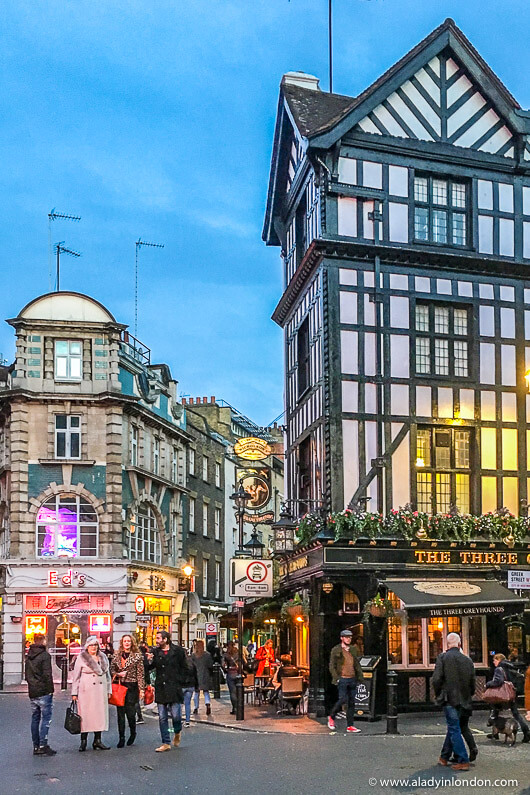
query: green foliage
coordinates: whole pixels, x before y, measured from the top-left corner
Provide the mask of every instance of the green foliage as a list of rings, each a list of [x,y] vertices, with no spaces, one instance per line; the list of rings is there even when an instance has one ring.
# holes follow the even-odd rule
[[[363,611],[364,620],[366,621],[373,613],[374,608],[383,613],[382,618],[388,618],[394,616],[394,608],[390,600],[376,593],[376,596],[365,604]]]
[[[316,514],[309,514],[301,520],[297,529],[297,538],[299,545],[307,544],[320,532],[324,530],[337,540],[346,540],[386,538],[412,540],[424,531],[426,538],[439,541],[452,541],[465,542],[473,540],[500,541],[509,536],[516,542],[522,542],[530,533],[530,520],[526,517],[516,517],[505,508],[479,516],[455,514],[431,514],[417,512],[405,507],[398,510],[394,509],[387,515],[371,512],[355,512],[349,509],[329,515],[326,519]]]
[[[286,601],[282,604],[280,616],[282,620],[286,620],[291,617],[293,612],[304,617],[309,617],[309,600],[301,597],[300,593],[296,593],[294,597]]]

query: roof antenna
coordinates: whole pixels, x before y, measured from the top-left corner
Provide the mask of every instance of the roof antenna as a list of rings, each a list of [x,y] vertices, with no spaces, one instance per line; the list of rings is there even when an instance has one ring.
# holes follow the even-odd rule
[[[139,251],[142,246],[160,248],[164,248],[164,244],[160,244],[143,241],[139,237],[135,244],[135,306],[134,329],[134,335],[137,339],[138,317],[138,263]]]
[[[56,292],[60,292],[60,254],[64,253],[77,258],[81,256],[81,254],[68,248],[64,247],[64,241],[58,242],[55,247],[56,255]]]
[[[53,208],[48,214],[48,256],[49,278],[49,291],[52,292],[52,260],[53,256],[52,237],[52,221],[59,219],[71,220],[77,222],[81,220],[81,217],[68,214],[59,213]]]
[[[332,94],[333,92],[333,56],[332,33],[332,0],[328,0],[328,31],[329,53],[329,93]]]

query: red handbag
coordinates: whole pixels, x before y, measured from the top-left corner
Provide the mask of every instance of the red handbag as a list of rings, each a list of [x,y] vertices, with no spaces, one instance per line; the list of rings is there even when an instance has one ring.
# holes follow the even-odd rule
[[[127,693],[127,687],[123,685],[119,682],[112,682],[112,693],[109,697],[109,704],[117,706],[124,706],[125,700]]]
[[[154,689],[152,685],[148,685],[145,687],[144,698],[144,704],[147,706],[153,703],[155,695]]]

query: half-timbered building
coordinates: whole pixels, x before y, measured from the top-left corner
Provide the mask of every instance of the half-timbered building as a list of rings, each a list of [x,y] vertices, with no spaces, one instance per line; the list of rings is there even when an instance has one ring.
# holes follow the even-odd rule
[[[404,507],[430,514],[483,514],[505,508],[517,516],[527,514],[530,446],[530,398],[525,377],[530,361],[530,118],[452,20],[448,19],[357,97],[322,92],[317,78],[296,71],[284,75],[281,83],[263,238],[268,245],[280,247],[284,268],[284,292],[272,316],[285,333],[286,491],[297,517],[317,506],[328,512],[364,508],[385,514]],[[352,589],[361,605],[385,579],[385,565],[401,576],[424,579],[434,573],[405,546],[384,540],[371,543],[393,545],[392,555],[332,554],[329,546],[295,564],[288,584],[311,595],[314,633],[309,649],[320,662],[312,680],[312,697],[321,704],[328,684],[325,656],[347,619],[343,589]],[[378,649],[384,660],[411,675],[401,681],[401,702],[430,703],[429,678],[435,629],[423,618],[400,617],[405,600],[397,599],[394,654]],[[492,641],[484,619],[471,628],[470,619],[452,623],[440,619],[442,635],[455,628],[463,632],[466,651],[475,643],[475,662],[484,675]],[[437,563],[434,577],[462,577],[458,563],[450,555]],[[499,618],[495,636],[496,650],[507,651],[506,622]],[[523,544],[510,563],[524,569],[530,562]],[[494,568],[485,559],[473,570],[477,576],[490,577]],[[520,631],[517,654],[528,655],[530,646]],[[323,577],[341,585],[333,591],[320,592]],[[436,539],[412,543],[430,549]]]

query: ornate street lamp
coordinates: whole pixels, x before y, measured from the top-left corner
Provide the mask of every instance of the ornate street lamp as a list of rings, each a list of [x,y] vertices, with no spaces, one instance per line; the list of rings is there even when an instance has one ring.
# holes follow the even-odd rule
[[[243,638],[244,616],[244,604],[243,600],[239,600],[238,611],[238,675],[235,680],[236,692],[236,720],[244,720],[244,687],[243,682],[244,678],[243,667]],[[244,555],[246,551],[244,547],[244,517],[245,507],[248,500],[252,499],[252,495],[246,491],[243,485],[243,480],[241,479],[237,490],[229,497],[234,501],[236,509],[236,515],[238,520],[239,540],[237,555]]]
[[[257,530],[254,528],[249,541],[243,545],[244,552],[248,554],[254,559],[261,559],[266,545],[260,541],[257,534]]]
[[[279,520],[272,525],[273,537],[273,551],[274,555],[282,555],[293,551],[295,542],[295,533],[296,523],[284,503],[281,508]]]
[[[194,570],[191,565],[187,564],[182,569],[183,574],[186,578],[187,584],[186,611],[186,637],[188,651],[190,647],[189,643],[190,637],[190,600],[191,586]]]

